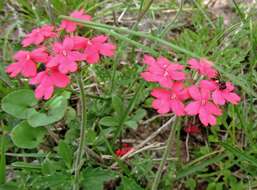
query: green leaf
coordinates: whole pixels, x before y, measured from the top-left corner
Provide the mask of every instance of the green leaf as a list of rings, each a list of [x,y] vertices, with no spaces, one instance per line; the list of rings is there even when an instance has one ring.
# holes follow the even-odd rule
[[[71,107],[67,107],[64,117],[66,125],[67,124],[68,124],[72,121],[76,119],[76,113],[75,109],[74,109]]]
[[[108,170],[105,170],[101,168],[86,168],[83,172],[83,179],[82,183],[85,190],[92,190],[90,189],[97,190],[103,190],[104,184],[106,182],[110,180],[115,178],[116,177],[116,173],[112,171]]]
[[[59,140],[58,149],[58,153],[60,157],[62,157],[66,165],[69,169],[71,169],[72,163],[72,158],[73,154],[71,148],[65,141],[61,140],[60,142]]]
[[[36,148],[43,140],[44,136],[46,132],[45,128],[34,128],[29,125],[26,121],[23,121],[13,128],[11,132],[11,138],[13,142],[17,147],[24,148],[29,148],[27,149]]]
[[[223,155],[218,155],[210,159],[206,160],[203,161],[197,164],[191,165],[190,164],[190,163],[184,167],[179,171],[178,172],[176,178],[177,179],[179,179],[190,175],[194,173],[202,170],[206,167],[211,164],[216,163],[222,160],[226,155],[227,154],[221,154]]]
[[[6,158],[5,153],[6,149],[5,145],[6,145],[5,141],[5,137],[3,134],[0,140],[1,140],[1,148],[0,152],[1,150],[0,161],[0,184],[4,184],[6,180]]]
[[[138,185],[135,180],[124,176],[122,179],[121,185],[119,186],[117,190],[143,190],[143,188]]]
[[[37,103],[37,99],[36,101],[34,94],[32,90],[24,89],[20,90],[18,90],[10,93],[3,98],[2,101],[2,109],[9,114],[13,116],[21,119],[25,119],[27,116],[28,109],[29,111],[33,105],[34,107]]]
[[[145,109],[139,108],[141,109],[138,109],[135,113],[135,114],[131,119],[138,122],[143,119],[146,115],[147,113]]]
[[[117,118],[115,117],[109,116],[105,116],[107,117],[103,117],[99,122],[101,125],[110,127],[114,127],[119,125],[119,122]]]
[[[244,160],[248,162],[254,166],[257,167],[257,159],[249,155],[237,148],[230,145],[226,143],[221,142],[220,144],[227,150],[242,160]]]
[[[14,183],[11,182],[7,184],[0,185],[0,190],[17,190],[18,188],[18,186]]]
[[[124,106],[122,101],[120,97],[116,96],[113,96],[112,99],[112,106],[116,113],[119,113],[117,114],[122,115],[124,111],[123,105]]]
[[[130,121],[126,121],[124,124],[129,127],[135,129],[138,127],[137,122],[133,120],[128,120]]]
[[[47,109],[48,110],[47,113],[41,113],[37,111],[34,109],[30,109],[28,113],[28,123],[32,126],[34,127],[45,126],[60,120],[61,119],[62,119],[65,113],[67,106],[67,101],[63,96],[59,96],[51,100],[46,103]]]
[[[14,162],[11,164],[12,166],[13,167],[25,169],[41,169],[41,164],[31,163],[24,162],[18,161],[16,162]]]
[[[58,187],[58,190],[61,187],[69,187],[64,189],[72,189],[68,186],[71,184],[71,180],[70,177],[62,173],[55,173],[51,175],[48,175],[41,177],[38,176],[35,181],[33,185],[37,187],[42,187],[39,189],[47,189],[51,187],[51,189],[55,187]]]

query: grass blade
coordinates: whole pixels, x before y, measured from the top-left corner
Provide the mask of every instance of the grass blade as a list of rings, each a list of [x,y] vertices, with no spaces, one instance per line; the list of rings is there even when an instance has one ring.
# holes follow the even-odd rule
[[[210,159],[206,160],[203,161],[197,164],[191,165],[190,163],[183,168],[181,169],[183,170],[178,171],[176,178],[177,180],[190,175],[205,168],[206,167],[211,164],[216,163],[222,160],[226,155],[227,154],[220,154],[222,155],[218,155]]]
[[[243,151],[241,151],[241,150],[226,143],[221,143],[223,142],[219,143],[228,151],[232,153],[232,154],[236,156],[240,159],[248,162],[254,166],[257,167],[257,159],[247,154]]]
[[[155,51],[139,43],[125,37],[120,34],[116,32],[122,32],[145,38],[159,43],[171,48],[175,51],[177,51],[185,54],[192,57],[196,58],[200,58],[201,56],[194,53],[182,47],[180,47],[164,39],[148,34],[144,32],[133,31],[123,27],[117,27],[104,24],[101,24],[93,22],[85,21],[67,16],[65,16],[61,15],[60,18],[80,23],[85,26],[88,27],[101,31],[120,38],[121,39],[123,38],[128,42],[141,48],[145,48],[144,50],[150,53],[152,52],[154,56],[156,56]],[[241,87],[246,93],[250,94],[255,97],[257,97],[257,93],[249,87],[249,85],[236,77],[238,76],[236,76],[225,71],[224,71],[222,67],[218,65],[215,65],[216,69],[235,84]]]

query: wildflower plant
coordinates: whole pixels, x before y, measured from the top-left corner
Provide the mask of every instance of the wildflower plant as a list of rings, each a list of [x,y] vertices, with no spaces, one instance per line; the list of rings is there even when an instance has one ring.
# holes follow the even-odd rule
[[[35,148],[43,139],[45,132],[44,128],[35,128],[33,127],[45,126],[61,119],[64,115],[65,111],[65,107],[61,107],[62,102],[58,101],[64,97],[54,96],[56,88],[66,88],[72,81],[75,75],[81,95],[81,127],[79,143],[74,166],[74,183],[73,190],[79,189],[79,175],[82,156],[83,155],[86,118],[85,97],[83,84],[80,72],[86,64],[98,64],[102,56],[111,57],[115,54],[116,46],[108,41],[108,37],[104,35],[94,36],[90,38],[76,34],[81,24],[67,20],[62,20],[60,26],[44,25],[34,29],[22,39],[22,46],[24,49],[17,51],[13,58],[15,62],[7,66],[6,71],[11,78],[20,77],[27,80],[30,85],[35,88],[33,96],[31,91],[26,89],[13,92],[5,97],[2,102],[2,108],[8,113],[21,119],[28,119],[23,121],[15,127],[12,134],[12,138],[15,144],[23,148]],[[91,16],[86,14],[82,9],[71,13],[70,17],[88,21],[91,20]],[[41,100],[48,100],[45,104],[49,106],[47,114],[38,112],[33,107]],[[25,142],[24,136],[29,131],[31,138],[35,139],[34,142]],[[21,105],[15,105],[14,99],[21,96],[22,100]],[[20,116],[17,111],[24,111]],[[67,100],[65,100],[63,105],[67,105]]]
[[[226,103],[239,104],[240,98],[234,91],[234,85],[230,82],[225,82],[220,79],[218,71],[214,67],[212,62],[206,59],[197,59],[193,58],[188,60],[186,67],[178,63],[171,62],[167,58],[161,57],[155,59],[151,56],[145,54],[144,58],[144,62],[147,66],[145,71],[141,73],[141,76],[145,81],[158,83],[160,87],[152,89],[151,95],[155,98],[153,99],[152,106],[159,114],[174,113],[176,117],[179,117],[174,123],[167,141],[167,145],[156,175],[152,185],[152,190],[157,190],[163,168],[172,145],[173,134],[175,129],[180,123],[180,117],[189,117],[190,125],[185,128],[188,139],[188,134],[200,132],[198,124],[192,122],[200,120],[201,124],[206,127],[215,125],[217,122],[217,117],[222,115],[222,106],[224,107]]]
[[[141,77],[148,82],[157,82],[161,87],[152,89],[151,95],[155,98],[152,103],[152,107],[157,110],[158,113],[163,114],[172,112],[177,116],[198,116],[201,122],[205,126],[214,126],[217,122],[217,116],[223,115],[221,106],[225,106],[226,103],[230,103],[235,105],[239,103],[240,98],[234,91],[234,85],[230,82],[225,82],[221,80],[218,72],[214,67],[212,62],[206,59],[197,59],[193,58],[188,60],[188,68],[178,63],[171,63],[168,59],[161,57],[156,60],[152,57],[148,55],[144,55],[144,62],[147,66],[146,70],[141,73]]]
[[[158,55],[155,50],[129,38],[133,35],[155,41],[193,57],[198,57],[198,55],[178,47],[162,39],[147,33],[127,29],[123,27],[104,25],[99,23],[89,22],[93,18],[82,10],[75,10],[69,17],[59,16],[64,20],[57,26],[47,24],[34,29],[24,37],[21,43],[22,47],[13,57],[13,63],[7,66],[5,71],[12,78],[17,78],[20,84],[25,84],[25,89],[14,90],[2,99],[2,110],[15,117],[18,123],[11,131],[10,135],[13,142],[19,148],[33,149],[43,142],[46,134],[52,135],[48,125],[58,122],[67,114],[76,115],[75,110],[68,110],[73,108],[68,106],[72,101],[70,92],[78,92],[73,87],[78,88],[80,99],[79,113],[80,131],[78,142],[71,140],[78,149],[74,153],[64,140],[59,140],[57,150],[59,156],[63,156],[69,178],[62,177],[66,183],[72,183],[74,190],[78,190],[84,181],[83,187],[91,189],[86,180],[91,178],[94,182],[99,180],[101,183],[98,189],[102,189],[107,179],[101,179],[103,174],[113,179],[117,178],[117,173],[97,168],[91,168],[93,164],[89,162],[90,167],[80,172],[84,162],[83,156],[90,154],[100,163],[103,159],[86,145],[86,138],[92,134],[97,141],[102,141],[108,145],[100,150],[108,150],[115,162],[110,168],[116,168],[116,163],[121,170],[122,180],[129,176],[127,165],[123,160],[129,158],[140,152],[138,146],[133,146],[134,141],[128,143],[122,142],[123,128],[128,127],[135,130],[147,113],[145,109],[139,108],[134,114],[134,105],[142,105],[136,102],[146,82],[140,81],[140,85],[135,92],[129,95],[129,101],[114,95],[113,91],[115,76],[115,71],[119,69],[115,64],[119,62],[126,45],[121,48],[112,68],[111,85],[110,89],[112,97],[100,97],[89,95],[107,102],[103,107],[107,109],[95,117],[102,116],[101,120],[95,119],[92,129],[86,126],[94,119],[87,118],[90,114],[87,107],[84,82],[82,76],[82,72],[87,71],[89,64],[98,64],[102,57],[111,57],[115,55],[116,47],[106,35],[87,36],[81,35],[79,29],[83,26],[87,26],[115,36],[123,42],[129,43],[148,52]],[[184,130],[189,138],[189,134],[197,134],[203,132],[202,127],[217,126],[217,118],[223,114],[228,104],[237,105],[241,99],[237,93],[234,85],[229,81],[224,81],[222,75],[216,68],[214,63],[204,58],[190,58],[185,65],[171,61],[163,56],[155,58],[150,55],[145,55],[143,61],[146,66],[145,71],[139,74],[133,70],[135,76],[157,85],[150,91],[153,98],[151,105],[161,116],[170,113],[176,115],[168,121],[173,122],[167,142],[166,147],[153,183],[151,181],[148,185],[152,185],[152,190],[157,190],[166,160],[173,144],[174,135],[182,120],[185,124]],[[112,148],[105,134],[112,138],[114,145],[119,138],[120,147]],[[99,126],[99,140],[95,130],[95,124]],[[112,110],[112,116],[106,116],[106,114]],[[148,94],[143,95],[141,99],[147,98]],[[109,127],[107,131],[100,126]],[[110,163],[110,157],[106,156],[108,163]],[[45,171],[51,166],[46,164]],[[48,162],[48,155],[43,162]],[[129,87],[133,88],[135,81]],[[74,163],[72,157],[74,154]]]

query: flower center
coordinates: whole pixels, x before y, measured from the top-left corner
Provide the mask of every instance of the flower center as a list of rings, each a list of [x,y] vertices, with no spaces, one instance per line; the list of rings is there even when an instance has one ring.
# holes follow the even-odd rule
[[[171,97],[172,101],[174,99],[176,99],[176,94],[172,94]]]
[[[26,56],[26,60],[30,60],[30,55],[28,53]]]
[[[201,99],[201,104],[203,105],[207,103],[207,101],[203,99],[202,101]]]
[[[168,76],[168,72],[166,70],[164,73],[164,77]]]
[[[67,51],[65,50],[63,50],[62,53],[64,56],[67,56]]]
[[[46,71],[47,75],[51,76],[52,74],[52,73],[51,69],[47,68],[46,67],[45,73]]]

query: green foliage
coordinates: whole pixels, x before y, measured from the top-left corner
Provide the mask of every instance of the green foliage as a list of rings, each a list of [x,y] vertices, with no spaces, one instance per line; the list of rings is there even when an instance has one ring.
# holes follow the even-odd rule
[[[9,114],[10,114],[15,117],[22,119],[26,119],[29,111],[31,110],[31,108],[37,104],[37,100],[36,100],[33,92],[34,91],[25,89],[23,90],[19,90],[12,92],[3,98],[2,101],[1,105],[3,110]]]
[[[52,99],[47,102],[46,103],[43,109],[47,111],[45,113],[39,112],[34,109],[30,109],[28,112],[27,119],[29,124],[34,127],[45,126],[53,123],[62,119],[66,111],[67,105],[67,100],[62,96],[58,96]]]
[[[64,141],[59,141],[58,148],[58,152],[59,156],[63,159],[67,167],[68,168],[70,169],[72,165],[72,158],[73,158],[72,156],[73,154],[70,146]]]
[[[24,78],[10,79],[5,72],[5,66],[13,62],[12,57],[15,52],[21,49],[20,41],[24,34],[37,26],[50,23],[59,24],[61,15],[67,15],[75,9],[84,9],[94,17],[93,22],[81,24],[81,36],[105,33],[117,46],[117,54],[114,60],[102,59],[100,64],[82,68],[87,104],[87,115],[88,119],[85,135],[85,141],[82,170],[80,177],[81,188],[101,190],[112,184],[116,190],[141,190],[150,188],[162,155],[162,147],[167,138],[165,129],[137,153],[122,161],[115,155],[115,151],[121,146],[118,139],[121,135],[132,146],[137,146],[166,122],[166,117],[155,118],[156,114],[151,108],[152,99],[149,91],[155,84],[146,83],[139,77],[143,69],[141,57],[144,53],[167,56],[171,60],[186,64],[186,60],[191,57],[205,57],[213,61],[221,73],[221,80],[229,80],[236,84],[236,89],[242,100],[239,105],[226,107],[218,120],[217,126],[210,128],[201,128],[201,134],[190,135],[186,146],[186,137],[182,130],[177,132],[171,157],[177,158],[169,161],[163,172],[159,189],[166,190],[173,188],[220,190],[227,189],[236,190],[257,188],[256,176],[257,126],[256,90],[257,86],[256,58],[257,36],[256,8],[234,1],[225,9],[232,14],[225,20],[207,7],[203,0],[187,1],[180,5],[175,1],[155,1],[148,7],[150,0],[111,1],[91,0],[49,0],[44,2],[38,1],[17,0],[0,2],[1,17],[3,34],[0,39],[1,54],[0,67],[0,96],[1,100],[0,121],[0,154],[0,190],[42,190],[71,190],[74,177],[74,159],[77,154],[78,139],[81,110],[77,88],[72,76],[69,91],[58,91],[54,97],[47,101],[37,101],[28,83]],[[190,161],[186,161],[185,147],[188,148]],[[226,26],[222,21],[229,20]],[[143,20],[136,21],[141,15]],[[176,17],[170,16],[176,11]],[[90,87],[93,82],[96,86]]]
[[[118,190],[133,190],[131,189],[136,190],[142,190],[144,189],[140,187],[135,181],[136,180],[127,177],[123,177],[122,180],[121,184],[118,188]]]
[[[15,126],[11,132],[11,138],[13,142],[17,147],[24,148],[29,148],[27,149],[35,148],[42,142],[46,131],[44,128],[34,128],[29,125],[26,121],[24,121]]]
[[[83,172],[83,179],[82,184],[83,182],[83,187],[87,190],[93,189],[98,190],[102,190],[104,186],[104,183],[116,178],[116,173],[111,171],[106,170],[99,168],[95,168],[87,167]]]

